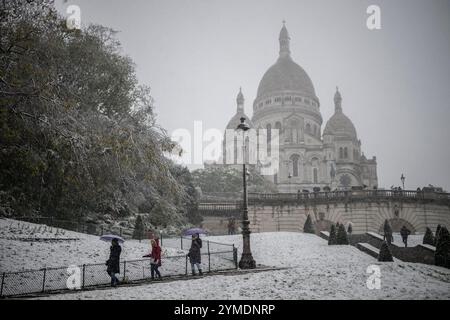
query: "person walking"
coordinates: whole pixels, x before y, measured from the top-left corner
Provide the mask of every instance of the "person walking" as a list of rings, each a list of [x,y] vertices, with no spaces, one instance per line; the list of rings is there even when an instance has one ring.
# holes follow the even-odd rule
[[[162,279],[161,272],[157,269],[162,265],[161,262],[161,248],[159,244],[159,239],[157,238],[155,239],[151,239],[151,253],[147,254],[142,257],[150,257],[151,259],[150,263],[151,271],[151,279],[154,280],[155,278],[155,273],[158,278],[158,279]]]
[[[230,235],[234,235],[235,233],[236,225],[235,220],[234,218],[230,218],[229,220],[228,227],[228,234]]]
[[[383,240],[386,240],[389,245],[394,241],[393,236],[392,228],[388,220],[386,218],[384,225],[383,230],[384,228],[384,233]]]
[[[192,241],[191,246],[189,250],[188,256],[190,261],[192,271],[192,275],[196,275],[195,268],[196,265],[200,276],[201,275],[203,275],[202,271],[201,260],[201,255],[202,241],[200,238],[198,233],[193,235],[192,236]]]
[[[352,222],[350,222],[348,223],[347,232],[350,237],[351,235],[353,230],[353,226]]]
[[[152,249],[151,256],[152,259],[151,264],[151,279],[154,280],[155,276],[155,272],[159,280],[162,278],[160,271],[158,269],[161,265],[161,248],[159,244],[159,239],[157,238],[151,240]]]
[[[110,248],[110,254],[109,258],[106,263],[107,267],[107,273],[110,275],[111,279],[111,285],[112,287],[116,287],[119,283],[119,281],[116,275],[120,273],[120,261],[121,247],[118,242],[118,239],[114,238],[113,240],[112,238],[112,244]]]
[[[400,231],[400,234],[402,238],[402,240],[405,245],[405,247],[407,247],[407,243],[408,237],[411,233],[411,231],[403,225]]]

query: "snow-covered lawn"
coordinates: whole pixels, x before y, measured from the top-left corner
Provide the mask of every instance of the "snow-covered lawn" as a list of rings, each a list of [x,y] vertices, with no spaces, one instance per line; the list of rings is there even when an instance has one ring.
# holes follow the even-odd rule
[[[253,255],[257,263],[268,266],[288,268],[280,270],[248,274],[208,276],[189,280],[147,284],[140,286],[52,295],[42,299],[450,299],[450,270],[434,266],[402,262],[380,263],[373,258],[352,246],[328,246],[326,241],[314,235],[300,233],[279,232],[251,234],[251,244]],[[81,240],[66,242],[34,242],[32,247],[29,242],[7,239],[13,237],[28,237],[33,232],[17,231],[17,221],[0,219],[1,271],[9,270],[34,269],[46,266],[60,266],[83,263],[104,262],[107,257],[109,244],[99,241],[97,237],[68,231],[56,237],[78,238]],[[124,259],[137,259],[149,250],[148,241],[127,241],[124,245]],[[369,265],[379,266],[381,271],[381,288],[371,290],[367,288],[366,282],[370,274],[366,271]],[[205,237],[205,241],[209,240],[222,243],[236,244],[240,252],[242,240],[240,235]],[[163,241],[167,256],[186,252],[180,249],[179,239],[168,239]],[[50,238],[55,229],[37,235],[41,237]],[[165,266],[164,261],[161,270],[164,276]],[[210,245],[213,252],[214,245]]]
[[[271,233],[252,234],[251,242],[253,255],[257,263],[277,267],[289,267],[289,269],[240,275],[224,275],[207,277],[185,281],[177,281],[165,283],[156,283],[142,286],[93,291],[62,295],[50,296],[49,299],[218,299],[450,299],[450,270],[439,267],[420,264],[398,262],[388,263],[381,263],[352,246],[328,246],[326,241],[314,235],[298,233],[279,232]],[[379,266],[381,270],[381,288],[371,290],[367,288],[366,282],[369,276],[366,268],[371,265]],[[219,242],[235,243],[239,247],[242,239],[239,235],[210,237]]]
[[[408,247],[414,247],[423,243],[423,240],[424,234],[416,234],[412,235],[409,235],[408,238]],[[394,240],[394,244],[403,247],[404,245],[402,241],[402,237],[401,237],[400,233],[393,233]]]

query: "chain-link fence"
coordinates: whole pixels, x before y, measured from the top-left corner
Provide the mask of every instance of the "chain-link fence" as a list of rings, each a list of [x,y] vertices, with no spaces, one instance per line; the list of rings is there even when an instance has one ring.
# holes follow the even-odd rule
[[[7,297],[43,293],[47,293],[73,289],[82,289],[90,287],[110,285],[111,277],[106,272],[106,266],[104,262],[99,264],[87,264],[74,266],[15,272],[5,272],[1,274],[1,278],[0,297]],[[202,249],[202,264],[205,272],[212,272],[235,269],[237,268],[237,249],[232,245],[223,244],[207,241],[206,248]],[[144,281],[150,279],[150,259],[141,259],[137,260],[129,260],[120,262],[120,273],[118,278],[124,283],[130,283]],[[162,265],[159,269],[164,279],[174,278],[188,275],[190,269],[189,258],[185,255],[171,256],[162,258]]]

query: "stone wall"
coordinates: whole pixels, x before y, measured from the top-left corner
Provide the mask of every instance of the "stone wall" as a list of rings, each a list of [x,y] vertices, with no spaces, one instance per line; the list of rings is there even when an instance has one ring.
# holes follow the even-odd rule
[[[438,224],[450,226],[450,206],[447,202],[443,203],[430,201],[421,201],[417,200],[403,201],[398,199],[371,201],[363,199],[355,199],[351,201],[339,201],[319,203],[313,203],[290,201],[251,201],[248,208],[249,212],[250,227],[252,232],[302,231],[306,218],[309,214],[316,226],[317,232],[324,230],[329,231],[330,224],[338,222],[347,225],[350,221],[353,226],[353,234],[359,234],[369,232],[379,233],[385,220],[388,219],[393,227],[394,232],[398,232],[401,226],[405,225],[414,233],[424,233],[427,226],[434,230]],[[214,229],[214,234],[227,234],[227,224],[222,221],[227,218],[222,214],[220,220],[211,213],[204,216],[203,227]]]
[[[424,233],[427,226],[434,230],[438,224],[450,226],[450,208],[444,205],[432,204],[389,202],[372,203],[362,202],[353,202],[351,203],[318,204],[313,206],[288,204],[283,205],[255,204],[249,206],[249,218],[251,222],[251,231],[256,232],[279,231],[302,231],[307,216],[310,215],[316,226],[317,231],[324,230],[329,231],[329,224],[338,222],[347,225],[350,221],[353,226],[353,233],[379,232],[381,229],[386,218],[390,220],[395,232],[398,232],[402,225],[407,225],[413,233],[417,232]]]

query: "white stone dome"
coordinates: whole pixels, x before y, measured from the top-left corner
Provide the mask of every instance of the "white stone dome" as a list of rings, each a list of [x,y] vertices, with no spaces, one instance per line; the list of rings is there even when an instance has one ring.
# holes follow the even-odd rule
[[[312,82],[310,78],[303,68],[293,61],[290,55],[290,38],[286,27],[284,24],[279,34],[280,50],[279,57],[275,64],[268,69],[262,78],[258,86],[257,97],[261,97],[265,95],[269,95],[280,92],[288,91],[292,91],[316,100],[315,90]]]
[[[357,135],[355,127],[351,120],[343,113],[342,108],[342,98],[340,93],[337,88],[334,98],[335,108],[335,112],[333,116],[329,119],[326,125],[324,130],[323,135],[334,135],[347,137],[355,140],[357,139]]]
[[[260,97],[264,95],[284,91],[294,91],[315,99],[315,90],[312,82],[305,70],[296,63],[289,57],[280,57],[275,64],[268,69],[264,75],[258,87],[257,96]]]
[[[337,112],[329,119],[325,127],[323,134],[326,135],[332,135],[345,136],[353,139],[357,139],[357,135],[355,127],[350,119],[346,115],[341,112]]]

